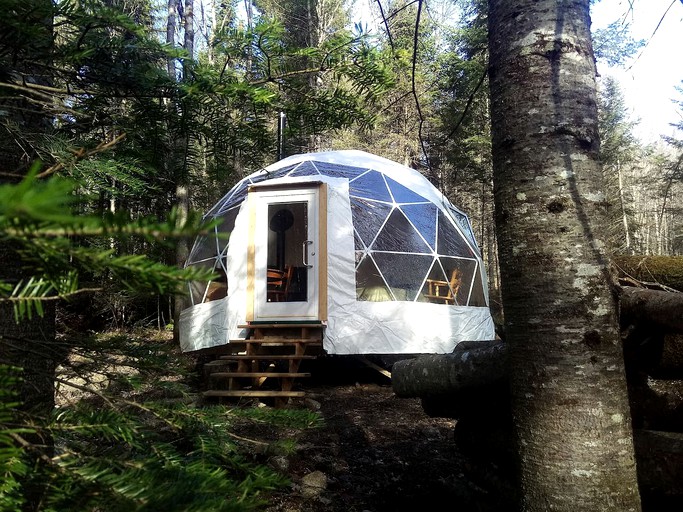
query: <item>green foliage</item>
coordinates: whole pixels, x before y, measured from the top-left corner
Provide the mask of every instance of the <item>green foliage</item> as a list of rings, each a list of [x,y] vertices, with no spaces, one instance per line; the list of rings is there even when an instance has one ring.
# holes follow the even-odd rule
[[[296,449],[292,440],[280,440],[269,447],[230,433],[236,423],[254,422],[286,427],[291,431],[308,429],[320,424],[318,415],[309,411],[260,409],[238,409],[219,406],[200,407],[188,381],[192,373],[175,345],[164,340],[122,334],[80,340],[70,363],[60,370],[58,395],[61,404],[48,428],[58,447],[53,466],[48,468],[49,488],[45,500],[47,510],[140,510],[199,511],[214,510],[239,511],[262,510],[269,492],[287,485],[287,479],[262,465],[254,450],[264,454],[287,454]]]
[[[21,491],[20,481],[29,471],[29,466],[25,460],[22,449],[17,445],[14,436],[32,432],[28,429],[14,427],[14,408],[18,405],[13,390],[17,379],[12,368],[5,365],[0,365],[0,511],[8,511],[19,510],[24,501]]]
[[[626,62],[636,54],[645,44],[645,40],[635,40],[630,36],[629,25],[618,21],[611,23],[606,29],[598,29],[592,34],[594,51],[596,58],[604,60],[609,66],[615,67],[624,66]]]
[[[210,274],[200,269],[183,269],[158,263],[143,255],[117,255],[114,251],[75,244],[76,240],[86,237],[124,237],[137,236],[147,240],[156,240],[193,235],[213,227],[209,224],[203,225],[197,215],[191,215],[181,223],[174,211],[170,213],[164,223],[154,218],[143,218],[133,221],[123,216],[77,216],[72,213],[78,197],[73,195],[75,183],[56,177],[37,182],[38,166],[33,169],[21,183],[0,185],[0,241],[14,247],[25,265],[30,265],[32,275],[15,283],[0,281],[0,300],[14,303],[16,319],[31,318],[33,311],[42,316],[42,303],[47,300],[66,299],[84,291],[79,284],[79,275],[106,273],[113,287],[141,292],[176,293],[187,280],[206,278]]]

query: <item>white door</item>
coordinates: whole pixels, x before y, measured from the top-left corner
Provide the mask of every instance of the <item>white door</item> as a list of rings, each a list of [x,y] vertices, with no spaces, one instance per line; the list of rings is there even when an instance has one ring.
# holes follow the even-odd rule
[[[318,320],[320,308],[320,248],[319,185],[312,188],[257,190],[250,192],[250,202],[254,219],[253,242],[253,276],[250,281],[253,289],[253,321],[266,321]]]

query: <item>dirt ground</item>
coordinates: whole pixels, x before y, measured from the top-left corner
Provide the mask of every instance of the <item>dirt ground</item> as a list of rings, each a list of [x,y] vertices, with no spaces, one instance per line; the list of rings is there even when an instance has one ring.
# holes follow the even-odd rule
[[[266,512],[390,512],[451,509],[463,512],[502,512],[513,510],[509,483],[505,474],[505,468],[489,457],[478,458],[476,450],[468,454],[468,447],[455,443],[456,421],[452,419],[431,417],[425,413],[419,399],[398,398],[394,393],[389,379],[373,369],[348,363],[313,369],[313,377],[300,386],[307,394],[305,401],[291,405],[319,411],[325,423],[320,427],[295,432],[264,425],[255,429],[253,423],[233,433],[269,443],[292,435],[297,447],[291,454],[269,456],[267,463],[290,478],[291,487],[270,497]]]

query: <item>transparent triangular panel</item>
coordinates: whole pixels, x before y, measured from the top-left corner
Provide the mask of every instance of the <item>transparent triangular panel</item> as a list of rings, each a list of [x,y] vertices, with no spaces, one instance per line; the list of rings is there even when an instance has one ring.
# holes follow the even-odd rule
[[[253,176],[249,178],[249,185],[252,184],[260,183],[272,178],[273,175],[264,171],[260,172],[260,173]]]
[[[350,195],[359,197],[372,199],[387,202],[392,202],[392,200],[382,174],[376,171],[370,170],[364,174],[350,181]]]
[[[427,204],[413,205],[402,205],[400,208],[406,216],[415,226],[432,250],[436,249],[437,213],[438,207],[432,203]]]
[[[286,176],[291,170],[295,168],[298,164],[293,164],[267,172],[267,179],[272,179]]]
[[[404,186],[387,176],[385,176],[387,183],[396,203],[413,203],[428,202],[428,200]]]
[[[454,296],[448,279],[443,269],[440,264],[438,259],[435,259],[433,264],[427,276],[421,292],[421,296],[417,300],[440,304],[449,304],[453,305],[455,302]]]
[[[195,242],[186,261],[186,265],[191,265],[213,259],[217,256],[216,238],[214,233],[207,235],[202,235],[196,238]]]
[[[217,232],[224,234],[232,232],[234,228],[237,215],[240,207],[236,206],[231,209],[221,214],[218,218],[220,218],[220,223],[217,227]],[[226,237],[219,242],[220,246],[227,244],[228,238]]]
[[[368,254],[357,267],[356,274],[356,284],[357,300],[362,301],[381,302],[395,300],[389,290],[372,258]]]
[[[454,226],[449,218],[439,210],[438,215],[437,250],[437,253],[441,255],[459,256],[468,257],[473,257],[474,255],[470,247],[461,234]]]
[[[451,283],[455,298],[455,305],[467,305],[473,281],[477,272],[477,264],[476,260],[443,257],[439,257],[439,261],[449,281],[456,281]]]
[[[405,254],[378,252],[373,252],[372,255],[376,262],[378,267],[397,300],[404,301],[414,301],[418,294],[421,288],[423,278],[432,263],[433,259],[432,255]]]
[[[392,209],[390,205],[385,204],[352,197],[350,200],[354,228],[366,246],[370,246]]]
[[[471,225],[467,216],[461,212],[449,205],[448,209],[453,218],[475,248],[479,249],[478,248],[474,234]]]
[[[476,268],[471,291],[468,302],[468,305],[472,306],[485,307],[487,306],[480,266],[478,264]]]
[[[358,251],[362,251],[366,249],[366,247],[357,231],[354,228],[354,242],[355,250]]]
[[[208,218],[214,217],[242,202],[246,196],[247,189],[250,183],[247,179],[238,183],[225,195],[223,199],[216,204],[204,217]]]
[[[327,162],[323,162],[315,161],[314,164],[321,174],[332,177],[346,178],[351,179],[367,171],[367,168],[361,168],[343,165]]]
[[[299,164],[297,168],[292,171],[289,175],[293,177],[300,176],[319,175],[318,169],[314,165],[311,161],[304,161]]]
[[[394,209],[375,240],[371,248],[372,250],[383,251],[409,252],[414,253],[431,253],[432,251],[403,213],[398,209]]]

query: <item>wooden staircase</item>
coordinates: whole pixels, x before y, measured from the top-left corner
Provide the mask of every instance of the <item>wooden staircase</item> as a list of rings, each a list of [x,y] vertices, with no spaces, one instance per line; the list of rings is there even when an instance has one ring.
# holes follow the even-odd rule
[[[324,324],[318,323],[250,323],[238,327],[248,330],[247,338],[231,340],[227,347],[230,352],[205,365],[208,389],[202,394],[206,397],[215,397],[221,403],[231,399],[255,398],[260,399],[273,399],[275,407],[284,407],[290,398],[305,397],[305,392],[296,389],[295,383],[297,379],[310,377],[310,373],[298,371],[303,360],[315,358],[322,353],[322,339]]]

